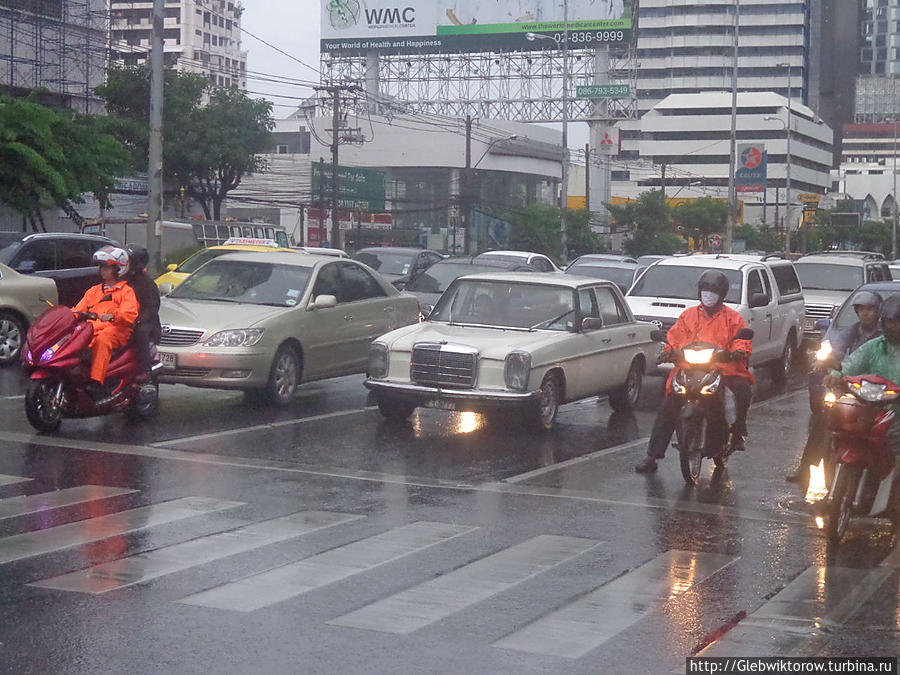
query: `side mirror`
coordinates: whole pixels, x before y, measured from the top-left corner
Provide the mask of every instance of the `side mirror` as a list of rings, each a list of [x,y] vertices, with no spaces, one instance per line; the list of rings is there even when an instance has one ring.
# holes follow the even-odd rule
[[[394,287],[399,290],[404,290],[411,279],[407,277],[402,277],[404,278],[399,278],[391,282]]]
[[[768,305],[770,301],[767,295],[763,293],[752,293],[749,298],[749,307],[754,308],[763,307]]]
[[[656,329],[651,331],[650,335],[650,339],[655,342],[659,342],[663,343],[666,342],[666,335],[660,330]]]
[[[820,319],[815,322],[815,328],[818,330],[827,330],[831,325],[831,319]]]
[[[35,260],[23,260],[18,263],[16,269],[17,272],[25,274],[34,273],[36,266]]]
[[[595,317],[586,317],[582,319],[581,327],[582,331],[590,331],[597,330],[603,328],[603,322],[601,318]]]
[[[159,294],[162,296],[165,296],[169,294],[173,291],[175,287],[173,283],[169,282],[164,282],[158,285]]]
[[[177,265],[175,264],[170,264],[165,268],[170,272],[174,271],[177,269]]]
[[[311,304],[309,308],[312,309],[324,309],[333,307],[337,305],[337,300],[336,296],[323,294],[316,297]]]
[[[735,339],[746,340],[752,340],[755,334],[753,330],[749,328],[741,328],[735,336]]]

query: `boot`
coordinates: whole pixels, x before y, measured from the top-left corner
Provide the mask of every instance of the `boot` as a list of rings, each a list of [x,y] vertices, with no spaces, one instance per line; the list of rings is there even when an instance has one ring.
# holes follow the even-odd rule
[[[108,397],[109,395],[105,387],[101,383],[91,380],[85,387],[85,391],[88,395],[95,403],[99,403]]]
[[[655,457],[647,456],[635,465],[635,472],[640,474],[651,473],[655,472],[657,469],[657,463]]]

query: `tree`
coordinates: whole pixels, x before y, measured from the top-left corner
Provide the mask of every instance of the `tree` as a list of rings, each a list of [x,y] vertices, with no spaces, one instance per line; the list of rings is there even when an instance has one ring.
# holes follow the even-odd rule
[[[624,243],[626,252],[634,256],[649,254],[671,254],[683,248],[684,242],[672,229],[671,219],[672,215],[663,193],[659,190],[650,190],[639,195],[637,200],[621,206],[607,204],[610,214],[619,227],[632,232],[632,237]]]
[[[735,226],[733,237],[735,241],[744,241],[745,250],[757,250],[769,252],[781,250],[783,244],[781,234],[773,227],[759,227],[749,224],[741,224]]]
[[[508,211],[505,215],[506,220],[510,223],[509,244],[511,248],[542,253],[554,259],[558,262],[561,258],[561,245],[560,222],[561,210],[557,207],[545,204],[532,204],[522,208]],[[605,250],[605,244],[600,236],[592,231],[589,224],[590,212],[583,210],[568,209],[566,234],[567,248],[567,258],[572,259],[583,254],[601,252]]]
[[[727,218],[728,210],[728,205],[726,201],[710,197],[703,197],[698,199],[684,202],[672,209],[672,218],[675,224],[680,227],[705,249],[708,235],[723,232]]]
[[[208,82],[202,76],[166,70],[164,85],[163,130],[163,160],[165,177],[169,183],[181,187],[200,204],[207,219],[221,219],[221,205],[227,194],[239,186],[244,176],[266,170],[266,164],[259,155],[271,147],[274,122],[271,116],[272,104],[262,99],[252,99],[236,88],[210,90],[208,103],[203,106],[203,96],[208,90]],[[146,69],[133,68],[112,68],[105,85],[97,89],[98,95],[105,99],[118,137],[131,149],[136,161],[145,165],[147,156],[150,88]]]

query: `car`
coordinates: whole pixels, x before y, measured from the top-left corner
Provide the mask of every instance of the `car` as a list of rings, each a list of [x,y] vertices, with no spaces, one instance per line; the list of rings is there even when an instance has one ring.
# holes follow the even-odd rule
[[[550,258],[542,254],[531,252],[508,250],[498,250],[494,251],[487,251],[479,254],[474,258],[478,261],[488,259],[509,262],[517,262],[530,265],[542,272],[550,272],[561,273],[562,271]]]
[[[58,299],[57,286],[52,279],[31,275],[20,274],[6,265],[0,263],[0,366],[7,366],[19,361],[21,354],[21,347],[25,340],[26,333],[31,323],[51,305],[56,304]]]
[[[900,260],[893,260],[895,261],[889,262],[888,266],[890,270],[892,275],[892,279],[900,279]]]
[[[314,255],[322,255],[343,258],[348,258],[350,257],[344,250],[326,247],[297,246],[291,248],[294,250]]]
[[[160,315],[162,330],[158,351],[162,366],[159,381],[190,386],[260,392],[276,406],[289,404],[299,383],[364,372],[370,342],[386,332],[419,321],[418,303],[414,297],[403,295],[369,268],[355,261],[291,252],[232,252],[215,258],[198,269],[161,302]]]
[[[297,249],[282,247],[275,240],[269,239],[242,237],[234,237],[227,240],[222,244],[205,248],[193,254],[179,264],[171,264],[167,266],[167,271],[156,279],[155,282],[163,294],[169,293],[202,265],[209,261],[225,254],[237,251],[276,252],[294,251]]]
[[[629,256],[617,254],[585,254],[577,258],[568,265],[571,266],[577,264],[589,264],[591,261],[616,262],[632,263],[635,264],[639,262],[636,258]]]
[[[900,292],[900,281],[882,281],[863,284],[848,295],[844,302],[835,312],[832,319],[821,319],[816,322],[816,329],[824,334],[822,339],[831,339],[832,333],[845,330],[859,321],[852,303],[854,297],[861,291],[870,291],[878,293],[884,301]]]
[[[881,254],[857,251],[824,251],[807,254],[797,259],[794,263],[802,285],[805,302],[805,314],[803,322],[803,337],[808,346],[812,349],[819,340],[820,332],[816,327],[816,322],[821,319],[831,318],[838,308],[855,289],[864,283],[870,282],[889,281],[893,278],[887,263]]]
[[[419,301],[423,318],[428,316],[440,296],[453,281],[460,276],[482,272],[500,271],[521,272],[538,272],[537,268],[520,262],[508,262],[504,260],[488,258],[448,258],[438,262],[405,286],[404,290],[414,295]]]
[[[98,249],[108,245],[120,246],[115,240],[98,235],[53,232],[49,233],[19,234],[5,239],[5,245],[0,251],[0,261],[20,274],[51,279],[56,283],[59,304],[74,306],[91,286],[96,285],[100,280],[96,265],[91,258]]]
[[[401,247],[371,247],[358,250],[353,254],[352,259],[362,262],[379,273],[400,289],[432,265],[443,259],[442,255],[436,252],[425,249]]]
[[[592,256],[582,256],[567,267],[564,273],[609,280],[616,284],[623,293],[627,292],[641,269],[636,261],[631,262],[601,259],[597,259]]]
[[[468,275],[456,279],[441,297],[427,321],[390,332],[374,341],[370,350],[365,386],[372,392],[381,413],[391,421],[405,420],[419,406],[450,410],[482,412],[520,411],[522,421],[537,430],[549,430],[554,424],[560,404],[606,393],[614,410],[625,410],[635,405],[640,394],[643,373],[660,353],[660,345],[650,338],[655,326],[635,321],[616,285],[606,281],[549,273],[517,273],[497,272]]]
[[[751,366],[771,366],[776,380],[786,380],[794,365],[801,343],[804,303],[798,276],[791,262],[779,257],[705,254],[685,257],[673,257],[658,261],[643,271],[625,296],[634,315],[640,320],[653,322],[664,332],[670,328],[685,309],[699,304],[697,283],[701,274],[708,269],[718,270],[728,278],[730,285],[724,304],[739,312],[754,333]]]

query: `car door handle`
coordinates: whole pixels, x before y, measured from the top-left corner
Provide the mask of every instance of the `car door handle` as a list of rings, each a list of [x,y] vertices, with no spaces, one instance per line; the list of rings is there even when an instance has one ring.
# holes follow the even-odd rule
[[[610,338],[604,338],[600,341],[605,344],[611,343],[612,339]]]
[[[350,314],[348,314],[343,317],[345,321],[352,321],[354,317]]]
[[[636,337],[636,333],[634,332],[630,333],[628,333],[628,337],[630,338],[634,338]]]
[[[383,311],[386,313],[390,313],[394,312],[394,307],[392,306],[386,306]]]

